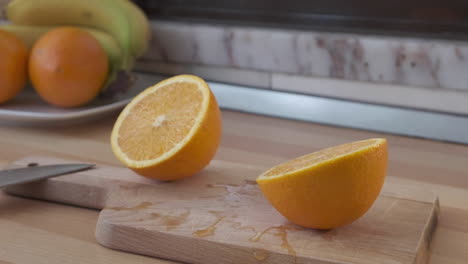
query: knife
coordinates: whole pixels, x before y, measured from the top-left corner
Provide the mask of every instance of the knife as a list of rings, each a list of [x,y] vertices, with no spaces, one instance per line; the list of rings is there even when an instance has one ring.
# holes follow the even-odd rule
[[[45,179],[70,173],[75,172],[86,170],[94,167],[94,164],[61,164],[55,165],[34,166],[22,168],[13,169],[9,169],[0,171],[0,188],[12,185],[26,183]]]

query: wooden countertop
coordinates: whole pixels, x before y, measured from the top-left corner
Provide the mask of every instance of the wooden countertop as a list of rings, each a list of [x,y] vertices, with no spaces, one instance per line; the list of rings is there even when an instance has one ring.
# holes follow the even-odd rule
[[[259,164],[268,167],[288,159],[314,151],[318,149],[351,141],[374,137],[385,137],[389,140],[390,152],[390,160],[387,181],[417,185],[435,192],[440,198],[441,209],[439,223],[432,245],[430,263],[467,263],[468,257],[468,146],[361,131],[225,111],[223,111],[223,142],[216,157],[224,157],[238,162],[254,160]],[[94,231],[98,211],[58,204],[14,197],[0,193],[0,263],[113,263],[174,263],[172,262],[110,250],[97,244],[94,238]],[[116,115],[84,124],[71,125],[64,127],[24,127],[0,126],[0,166],[24,156],[34,154],[77,159],[99,163],[119,165],[112,153],[109,144],[109,136]]]

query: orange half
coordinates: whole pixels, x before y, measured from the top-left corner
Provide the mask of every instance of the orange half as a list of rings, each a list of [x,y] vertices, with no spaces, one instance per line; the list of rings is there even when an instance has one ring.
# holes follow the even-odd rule
[[[187,75],[180,75],[165,80],[145,90],[135,97],[125,108],[118,117],[111,134],[111,144],[114,154],[122,163],[142,176],[163,180],[175,180],[188,177],[203,169],[211,160],[215,154],[221,138],[221,114],[215,98],[206,82],[197,76]]]
[[[290,221],[301,226],[322,229],[330,229],[351,223],[366,213],[377,198],[383,185],[386,174],[388,155],[386,138],[374,138],[345,144],[324,149],[275,166],[258,177],[257,182],[264,195],[277,210]]]

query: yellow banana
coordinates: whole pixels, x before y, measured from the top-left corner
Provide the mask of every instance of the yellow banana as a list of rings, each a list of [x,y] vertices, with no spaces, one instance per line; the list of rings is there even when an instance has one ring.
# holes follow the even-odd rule
[[[147,51],[151,36],[151,32],[150,25],[148,19],[145,14],[137,5],[132,2],[128,0],[116,0],[116,3],[118,3],[127,15],[128,21],[129,21],[132,53],[133,56],[138,57],[142,55]]]
[[[0,24],[0,29],[2,29],[13,33],[23,41],[30,50],[36,41],[38,39],[46,32],[51,28],[35,27],[18,25],[10,24]]]
[[[77,26],[85,26],[101,30],[110,34],[117,40],[122,50],[123,58],[122,69],[128,70],[133,59],[131,55],[133,53],[131,43],[130,27],[126,12],[116,4],[114,0],[22,0],[13,0],[8,5],[6,9],[7,18],[15,24],[23,25],[44,26],[72,25]]]

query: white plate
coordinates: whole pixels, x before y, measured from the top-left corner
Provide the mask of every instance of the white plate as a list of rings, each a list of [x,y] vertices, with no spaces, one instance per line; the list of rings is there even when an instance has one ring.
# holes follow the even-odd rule
[[[140,73],[135,73],[136,80],[133,86],[126,92],[118,95],[111,99],[104,99],[98,98],[88,105],[80,108],[65,109],[52,106],[46,103],[35,93],[33,89],[29,87],[19,94],[15,99],[8,103],[0,105],[0,124],[30,125],[58,125],[68,123],[89,121],[99,118],[123,108],[133,97],[146,88],[163,79],[163,77],[156,75]]]

